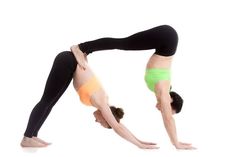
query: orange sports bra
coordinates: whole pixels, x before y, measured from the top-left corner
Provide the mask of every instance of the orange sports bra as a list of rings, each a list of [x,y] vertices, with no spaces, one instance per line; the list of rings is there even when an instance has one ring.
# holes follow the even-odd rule
[[[79,96],[82,103],[84,103],[84,104],[89,106],[92,105],[90,100],[93,93],[97,91],[101,88],[101,84],[100,83],[94,75],[93,77],[92,77],[77,90],[77,92]]]

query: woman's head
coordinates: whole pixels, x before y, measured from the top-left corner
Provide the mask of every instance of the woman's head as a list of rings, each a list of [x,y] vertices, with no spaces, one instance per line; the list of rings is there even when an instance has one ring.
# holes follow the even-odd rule
[[[99,110],[97,110],[93,113],[95,118],[96,118],[96,122],[99,122],[103,127],[107,128],[111,128],[109,124],[107,122],[102,115],[101,111]],[[122,119],[124,115],[124,112],[122,108],[117,108],[114,106],[110,106],[110,109],[113,115],[118,123],[120,122],[120,119]]]
[[[179,113],[181,111],[183,104],[183,100],[181,96],[175,92],[171,91],[170,94],[170,95],[172,99],[171,106],[173,111],[174,109],[175,113]]]

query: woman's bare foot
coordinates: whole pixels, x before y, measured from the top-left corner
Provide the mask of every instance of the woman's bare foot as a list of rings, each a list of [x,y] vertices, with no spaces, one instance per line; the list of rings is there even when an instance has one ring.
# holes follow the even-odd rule
[[[21,146],[24,147],[45,147],[48,146],[37,141],[32,138],[27,137],[23,137],[22,141],[21,142]]]
[[[41,143],[45,145],[50,145],[51,143],[46,142],[43,140],[37,137],[33,136],[32,138],[36,141]]]

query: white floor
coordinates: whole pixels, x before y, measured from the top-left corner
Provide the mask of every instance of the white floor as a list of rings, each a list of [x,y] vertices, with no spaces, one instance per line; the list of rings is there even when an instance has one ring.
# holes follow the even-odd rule
[[[235,25],[233,22],[234,6],[230,0],[221,1],[199,0],[192,3],[185,0],[175,2],[150,0],[149,1],[123,0],[112,2],[108,0],[94,1],[90,0],[84,1],[70,0],[55,2],[42,1],[35,2],[28,0],[10,0],[5,2],[0,1],[0,17],[1,21],[0,34],[0,69],[1,73],[0,80],[0,156],[15,156],[19,157],[32,156],[77,156],[81,155],[92,156],[133,156],[137,157],[148,156],[193,156],[234,156],[233,146],[235,141],[234,114],[235,109],[234,104],[235,75],[234,48]],[[22,149],[19,144],[25,129],[30,112],[40,98],[55,55],[60,51],[67,50],[73,44],[106,36],[123,37],[141,30],[163,24],[169,24],[176,28],[179,35],[179,43],[177,51],[172,67],[172,80],[173,90],[181,93],[185,101],[182,113],[175,116],[179,141],[191,143],[199,149],[191,151],[178,151],[171,144],[162,123],[161,115],[155,108],[155,98],[145,85],[143,77],[146,62],[153,52],[152,50],[141,52],[126,52],[115,50],[96,53],[89,56],[89,63],[103,84],[109,96],[111,104],[124,108],[125,114],[122,121],[139,139],[155,142],[160,146],[160,150],[142,150],[127,142],[110,130],[103,129],[99,124],[95,123],[92,113],[94,109],[82,105],[71,85],[56,105],[40,131],[39,137],[52,143],[50,147],[39,149]]]
[[[221,155],[229,156],[233,156],[234,152],[232,147],[233,139],[222,139],[216,136],[223,136],[228,138],[227,135],[220,135],[217,131],[216,135],[214,133],[215,138],[212,139],[211,135],[205,135],[194,133],[193,137],[189,138],[198,149],[189,151],[190,150],[178,150],[174,149],[167,140],[168,139],[160,136],[159,132],[156,131],[156,133],[150,135],[153,137],[159,137],[158,139],[152,138],[146,138],[146,139],[157,142],[161,148],[157,150],[142,150],[138,148],[133,145],[128,143],[117,136],[111,131],[104,130],[100,128],[89,129],[85,127],[78,127],[76,128],[75,129],[78,135],[74,134],[75,131],[71,131],[72,135],[68,135],[68,132],[63,131],[63,133],[59,130],[61,138],[56,134],[49,136],[52,132],[47,132],[47,136],[42,136],[47,139],[53,143],[52,145],[46,148],[35,149],[33,148],[21,148],[19,145],[20,137],[15,138],[9,137],[10,138],[5,137],[1,138],[5,142],[1,142],[1,155],[8,156],[24,157],[27,156],[44,156],[46,157],[58,155],[79,156],[83,155],[90,156],[94,155],[101,156],[112,156],[116,157],[123,156],[134,156],[138,157],[147,156],[151,157],[160,156],[170,156],[183,157],[190,156],[194,157],[216,155],[223,156]],[[152,131],[142,129],[143,132],[150,132]],[[73,129],[72,127],[67,129]],[[139,137],[145,137],[140,135]],[[199,138],[195,138],[196,135]],[[78,128],[80,129],[80,133],[78,129]]]

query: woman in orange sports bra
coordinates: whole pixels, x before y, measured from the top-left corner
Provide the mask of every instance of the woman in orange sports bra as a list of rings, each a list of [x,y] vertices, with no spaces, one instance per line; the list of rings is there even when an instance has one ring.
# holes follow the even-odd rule
[[[107,128],[111,128],[120,136],[140,148],[145,149],[154,149],[158,148],[155,143],[148,142],[144,142],[135,137],[124,125],[120,123],[120,119],[123,117],[124,113],[121,108],[117,108],[113,106],[109,106],[108,98],[100,83],[97,79],[92,71],[86,61],[85,69],[79,66],[78,65],[75,57],[71,51],[65,51],[58,54],[55,59],[51,70],[47,80],[44,92],[40,101],[36,104],[31,113],[29,119],[21,144],[22,147],[45,147],[49,145],[49,143],[37,137],[40,129],[46,119],[51,111],[53,107],[67,88],[73,78],[73,84],[75,89],[79,95],[82,103],[86,105],[94,107],[98,109],[93,113],[97,123],[98,121],[103,127]],[[72,46],[71,50],[75,52],[78,50],[78,46]],[[82,56],[81,60],[86,59]]]

